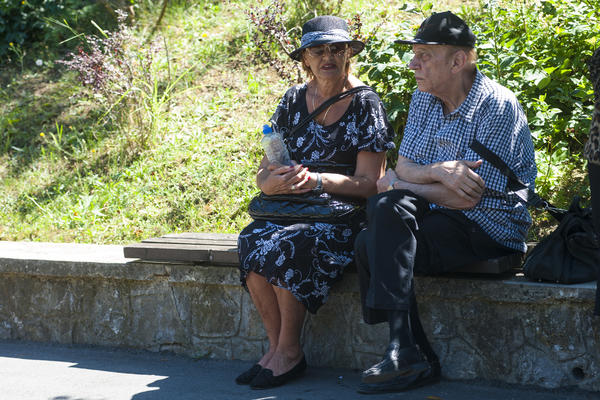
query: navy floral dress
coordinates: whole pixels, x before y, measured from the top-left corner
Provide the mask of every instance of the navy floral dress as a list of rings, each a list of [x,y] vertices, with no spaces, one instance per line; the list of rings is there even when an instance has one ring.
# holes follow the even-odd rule
[[[337,224],[319,222],[286,224],[255,220],[240,232],[238,243],[241,277],[244,287],[247,274],[252,271],[265,277],[272,284],[289,290],[313,314],[326,302],[330,288],[342,278],[343,270],[353,262],[353,242],[361,228],[359,223]],[[358,151],[382,152],[395,147],[392,141],[394,133],[388,122],[381,100],[374,92],[366,90],[355,94],[345,114],[334,125],[322,126],[313,120],[291,137],[287,133],[309,114],[306,102],[307,83],[289,89],[282,99],[271,119],[273,129],[280,132],[286,141],[292,159],[300,163],[311,161],[325,161],[356,166]]]

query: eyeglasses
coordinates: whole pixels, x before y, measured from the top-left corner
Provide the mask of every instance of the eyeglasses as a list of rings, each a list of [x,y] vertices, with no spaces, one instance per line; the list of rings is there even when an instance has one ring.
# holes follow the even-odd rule
[[[325,53],[326,49],[334,56],[340,57],[344,55],[348,47],[346,43],[336,43],[334,44],[327,44],[311,47],[309,47],[306,49],[310,55],[316,57],[322,57]]]

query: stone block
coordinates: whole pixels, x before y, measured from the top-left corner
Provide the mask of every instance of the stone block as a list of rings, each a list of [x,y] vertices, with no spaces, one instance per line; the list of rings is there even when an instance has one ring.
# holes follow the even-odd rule
[[[389,332],[387,323],[382,323],[374,325],[367,325],[361,318],[357,318],[355,322],[352,323],[353,339],[353,346],[356,351],[360,351],[381,356],[387,346],[389,339]],[[354,314],[358,316],[361,314]]]
[[[189,294],[190,298],[190,306],[192,318],[191,325],[191,333],[196,337],[203,337],[207,338],[216,337],[233,337],[239,332],[240,328],[242,301],[242,297],[241,288],[228,286],[206,285],[208,286],[194,287]]]
[[[260,315],[256,309],[248,292],[240,287],[241,293],[241,302],[242,304],[240,316],[241,323],[240,324],[239,336],[252,341],[259,340],[263,340],[266,338],[266,334]]]
[[[194,285],[217,285],[240,286],[239,271],[237,268],[218,266],[205,265],[175,264],[168,264],[165,270],[165,276],[168,276],[171,282],[180,283],[190,283]],[[140,262],[139,265],[145,265]]]
[[[348,334],[351,326],[349,319],[353,317],[349,308],[348,295],[337,293],[335,295],[331,295],[327,302],[320,308],[316,314],[308,316],[304,324],[302,337],[307,361],[310,365],[319,366],[325,366],[337,363],[348,366],[352,365],[354,360],[352,355],[353,345],[352,335]]]
[[[11,294],[5,298],[1,299],[5,316],[2,323],[10,339],[30,338],[34,340],[50,340],[58,342],[69,342],[71,338],[72,326],[74,321],[71,317],[78,307],[77,300],[70,292],[70,286],[68,282],[60,282],[54,287],[49,287],[44,279],[29,279],[17,276],[12,276],[2,280],[0,292]]]
[[[78,318],[81,328],[79,334],[83,337],[77,342],[85,343],[92,339],[97,343],[115,345],[121,344],[123,339],[128,337],[132,330],[132,309],[130,299],[130,290],[126,283],[120,282],[102,281],[93,286],[86,286],[85,282],[77,281],[82,299],[82,311]]]
[[[129,294],[129,302],[131,306],[129,321],[131,328],[127,340],[132,343],[144,342],[151,346],[178,345],[184,345],[190,342],[185,325],[179,313],[180,299],[174,296],[172,287],[167,278],[163,277],[154,279],[146,284],[132,284]]]

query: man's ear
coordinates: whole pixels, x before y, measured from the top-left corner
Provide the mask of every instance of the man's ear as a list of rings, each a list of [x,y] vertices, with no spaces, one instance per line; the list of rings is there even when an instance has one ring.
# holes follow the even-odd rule
[[[452,59],[451,70],[455,73],[460,71],[466,66],[467,60],[467,54],[462,50],[458,50],[452,55]]]

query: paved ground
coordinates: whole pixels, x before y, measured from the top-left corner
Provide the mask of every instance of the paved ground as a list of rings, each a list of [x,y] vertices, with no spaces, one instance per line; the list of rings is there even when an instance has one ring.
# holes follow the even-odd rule
[[[238,373],[248,367],[250,363],[237,361],[197,360],[171,354],[87,346],[70,346],[11,341],[0,341],[0,400],[172,400],[202,399],[295,400],[356,399],[455,400],[577,400],[600,399],[600,394],[574,390],[546,391],[533,388],[499,385],[487,382],[444,382],[405,393],[377,395],[359,395],[355,390],[359,381],[359,371],[310,368],[302,379],[272,390],[256,391],[235,384],[233,380]]]

